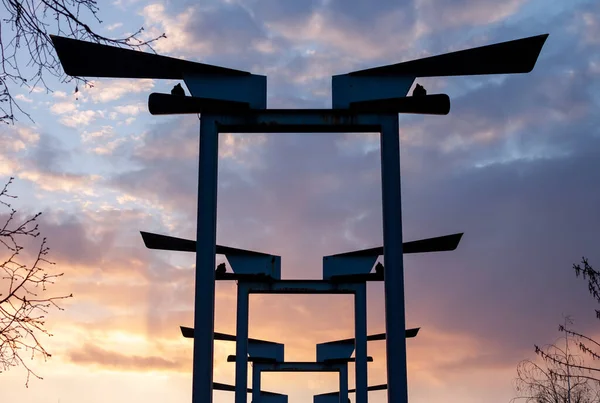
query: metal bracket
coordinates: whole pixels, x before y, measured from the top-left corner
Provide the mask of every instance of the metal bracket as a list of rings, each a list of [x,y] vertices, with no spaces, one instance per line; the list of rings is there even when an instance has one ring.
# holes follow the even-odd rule
[[[366,274],[370,273],[378,258],[378,255],[364,256],[338,256],[332,255],[323,257],[323,280],[329,280],[334,276],[347,275]]]
[[[266,109],[267,105],[267,76],[251,74],[246,76],[242,76],[224,75],[220,76],[197,74],[184,74],[184,81],[190,92],[194,97],[207,98],[229,101],[245,102],[250,104],[250,108],[255,109]]]
[[[237,254],[233,255],[225,254],[226,258],[235,274],[264,274],[276,280],[281,280],[281,257],[272,255],[247,255]]]
[[[372,101],[406,96],[414,81],[415,77],[409,76],[386,76],[382,77],[360,76],[352,76],[348,74],[336,75],[332,77],[332,109],[341,109],[350,108],[351,103],[365,101]]]

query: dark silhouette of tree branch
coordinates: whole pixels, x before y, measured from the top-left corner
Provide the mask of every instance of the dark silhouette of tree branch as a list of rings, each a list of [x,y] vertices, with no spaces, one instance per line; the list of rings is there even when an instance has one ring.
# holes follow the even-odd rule
[[[590,293],[600,305],[600,273],[592,268],[589,264],[587,259],[583,256],[581,264],[574,264],[573,267],[575,271],[577,277],[582,276],[584,280],[588,279],[588,289]],[[595,310],[597,319],[600,319],[600,310]]]
[[[580,264],[574,264],[573,268],[577,277],[582,276],[588,283],[588,291],[599,304],[600,302],[600,273],[592,268],[587,260],[584,256]],[[559,325],[559,331],[565,333],[566,337],[570,336],[577,341],[577,346],[581,352],[595,360],[600,358],[600,354],[591,347],[600,348],[600,343],[589,337],[581,333],[568,328],[566,325]],[[590,379],[600,383],[600,368],[583,365],[577,365],[565,362],[554,356],[547,354],[537,346],[535,346],[535,352],[545,360],[566,368],[572,368],[586,371],[590,374],[586,376]],[[600,311],[595,309],[597,318],[600,318]],[[568,376],[568,372],[561,377]]]
[[[600,369],[587,366],[573,364],[562,360],[561,357],[557,358],[558,356],[546,353],[543,349],[536,345],[535,346],[535,350],[536,354],[540,355],[544,359],[550,361],[557,365],[566,367],[579,369],[583,370],[600,372]]]
[[[584,256],[580,264],[574,264],[573,268],[577,277],[582,276],[582,278],[588,282],[588,291],[597,302],[600,303],[600,273],[592,268],[587,259]],[[600,354],[591,347],[600,348],[600,344],[592,338],[570,329],[564,325],[559,325],[559,331],[565,333],[566,336],[572,336],[577,342],[577,346],[581,352],[595,360],[600,358]],[[586,371],[591,375],[587,376],[600,384],[600,368],[596,368],[591,366],[579,365],[574,365],[555,359],[557,357],[549,356],[537,346],[535,346],[536,353],[546,360],[553,361],[556,365],[560,365],[564,367],[575,368]],[[595,310],[597,318],[600,318],[600,310]]]
[[[28,237],[37,238],[40,234],[36,221],[41,213],[21,219],[5,198],[17,198],[7,192],[14,178],[10,178],[0,193],[0,205],[11,210],[6,221],[0,228],[0,244],[4,247],[0,254],[0,304],[0,373],[21,364],[27,371],[26,387],[28,386],[31,375],[42,380],[24,360],[23,352],[31,352],[30,358],[41,355],[45,360],[52,356],[43,346],[40,340],[40,335],[53,336],[45,329],[45,318],[51,308],[63,310],[56,302],[73,296],[46,296],[47,287],[64,274],[49,274],[43,266],[55,264],[46,259],[49,249],[46,244],[46,238],[42,239],[40,247],[30,266],[19,262],[21,253],[24,249],[20,240]]]
[[[49,34],[52,33],[92,42],[134,49],[148,49],[153,52],[152,43],[161,38],[167,37],[163,34],[147,40],[140,39],[144,28],[142,27],[132,34],[119,38],[109,38],[98,33],[90,27],[90,20],[96,23],[102,23],[98,16],[99,9],[96,0],[1,0],[0,15],[0,104],[0,123],[14,123],[17,111],[34,121],[29,114],[20,106],[11,93],[9,86],[27,87],[31,91],[39,84],[48,92],[52,92],[44,78],[45,73],[51,74],[64,82],[69,82],[74,78],[65,75],[55,53]],[[25,64],[28,69],[32,69],[31,77],[26,77],[21,67],[28,55],[29,59]],[[89,86],[89,81],[80,77],[75,77],[76,83],[80,81]],[[76,85],[74,92],[78,92],[78,85]]]
[[[592,348],[600,348],[600,344],[592,338],[581,333],[568,328],[566,320],[564,325],[559,325],[558,330],[565,334],[565,350],[558,348],[556,344],[542,348],[537,345],[534,346],[536,354],[543,359],[546,370],[531,361],[522,361],[517,369],[518,375],[516,382],[516,388],[520,395],[517,399],[524,399],[528,402],[567,402],[570,390],[570,403],[600,401],[599,389],[600,385],[600,369],[584,363],[583,358],[573,356],[569,351],[569,343],[573,343],[583,354],[585,358],[590,356],[593,360],[600,359],[600,353]],[[583,256],[581,263],[572,265],[577,277],[582,276],[588,283],[588,290],[595,300],[600,304],[600,273],[592,268],[587,259]],[[600,311],[596,309],[596,317],[600,319]]]
[[[593,359],[600,359],[600,355],[594,351],[590,348],[586,346],[582,340],[586,340],[588,342],[593,344],[598,347],[600,347],[600,344],[591,338],[576,332],[568,329],[561,325],[558,330],[564,332],[570,335],[575,337],[575,338],[580,340],[579,345],[580,350],[585,353],[589,354]]]
[[[600,391],[596,379],[585,375],[581,357],[570,354],[568,349],[563,350],[555,344],[541,348],[536,345],[536,353],[544,358],[540,363],[529,360],[524,360],[517,366],[517,377],[514,384],[517,395],[511,402],[522,400],[528,403],[568,403],[569,393],[571,403],[587,403],[598,402],[600,398]],[[567,370],[566,363],[570,364]]]

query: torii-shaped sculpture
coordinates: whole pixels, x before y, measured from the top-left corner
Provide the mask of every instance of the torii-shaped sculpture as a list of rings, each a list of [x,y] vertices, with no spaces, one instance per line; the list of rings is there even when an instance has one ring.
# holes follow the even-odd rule
[[[449,96],[442,94],[405,97],[416,77],[527,73],[533,69],[548,34],[532,37],[334,76],[332,80],[332,109],[302,110],[267,109],[266,77],[236,70],[54,36],[51,37],[66,74],[74,76],[175,79],[184,80],[193,97],[151,93],[149,100],[150,113],[158,114],[203,113],[200,125],[199,176],[196,256],[195,319],[192,403],[212,403],[214,307],[218,133],[329,132],[379,132],[381,143],[383,228],[385,274],[384,278],[388,399],[389,403],[406,403],[408,399],[406,363],[404,281],[402,239],[399,134],[398,113],[448,114],[450,107]],[[236,379],[236,403],[246,403],[246,379]],[[358,403],[367,403],[367,389],[356,393]]]

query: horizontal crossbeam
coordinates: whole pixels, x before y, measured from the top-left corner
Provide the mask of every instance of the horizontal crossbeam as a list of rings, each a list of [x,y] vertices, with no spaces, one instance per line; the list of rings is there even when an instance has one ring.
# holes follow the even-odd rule
[[[153,115],[186,114],[208,113],[215,112],[223,113],[247,110],[250,110],[250,104],[247,102],[232,101],[208,98],[181,96],[158,93],[153,93],[149,95],[148,106],[149,112]]]
[[[345,133],[349,132],[362,133],[379,133],[383,123],[398,120],[398,113],[361,113],[345,109],[303,109],[299,110],[285,109],[268,109],[222,114],[203,114],[201,118],[214,120],[218,133]]]
[[[203,113],[224,114],[242,112],[251,110],[251,105],[247,102],[228,100],[224,94],[220,93],[221,98],[213,98],[209,97],[172,95],[159,93],[153,93],[149,96],[148,109],[152,115],[189,114]],[[350,111],[356,113],[389,113],[447,115],[450,110],[450,100],[447,94],[435,94],[422,96],[381,98],[352,102],[348,103]],[[252,108],[265,110],[266,108]]]
[[[262,372],[337,372],[344,368],[346,368],[348,364],[347,362],[334,362],[330,363],[320,362],[289,362],[265,363],[259,362],[261,363],[254,363],[252,368],[256,371],[258,370]]]
[[[355,294],[360,287],[364,287],[364,283],[333,283],[326,280],[273,280],[268,282],[244,282],[240,281],[238,285],[246,287],[249,293],[262,294]]]
[[[349,104],[350,109],[356,112],[369,113],[393,113],[416,114],[447,115],[450,111],[450,100],[447,94],[434,94],[432,95],[388,98],[353,102]]]
[[[375,281],[380,281],[378,282],[384,281],[384,277],[383,273],[369,273],[365,274],[351,274],[337,275],[333,275],[328,279],[333,282],[351,283],[355,283]]]
[[[303,364],[316,364],[329,365],[346,364],[352,362],[356,362],[356,359],[354,357],[348,358],[339,358],[327,359],[313,363],[311,362],[282,362],[271,358],[261,357],[248,357],[247,361],[256,364],[256,363],[272,365]],[[227,358],[227,362],[236,362],[237,360],[236,355],[229,355]],[[373,362],[373,357],[367,356],[367,362]],[[306,372],[312,372],[311,370]]]

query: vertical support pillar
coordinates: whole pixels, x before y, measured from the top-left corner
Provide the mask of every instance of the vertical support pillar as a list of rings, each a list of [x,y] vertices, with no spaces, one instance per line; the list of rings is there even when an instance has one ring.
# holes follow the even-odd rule
[[[214,344],[214,320],[215,274],[216,230],[217,195],[218,167],[218,133],[214,117],[203,114],[200,125],[198,196],[197,230],[194,323],[194,333],[192,391],[192,403],[212,403],[213,366]]]
[[[388,390],[388,403],[408,403],[406,356],[404,282],[402,238],[401,193],[400,170],[400,148],[398,115],[382,115],[381,136],[382,192],[384,256],[385,319],[386,323],[386,347]]]
[[[367,313],[366,282],[358,285],[354,298],[355,302],[355,373],[356,403],[367,403],[368,399],[367,346]]]
[[[348,365],[346,364],[341,366],[339,373],[340,378],[339,381],[339,403],[348,403]]]
[[[260,403],[261,397],[260,399],[261,393],[261,369],[259,365],[255,364],[254,363],[252,371],[252,399],[251,403]]]
[[[235,388],[235,403],[247,403],[247,379],[248,357],[248,332],[249,310],[249,294],[248,289],[244,282],[238,281],[238,288],[237,296],[236,337]]]

